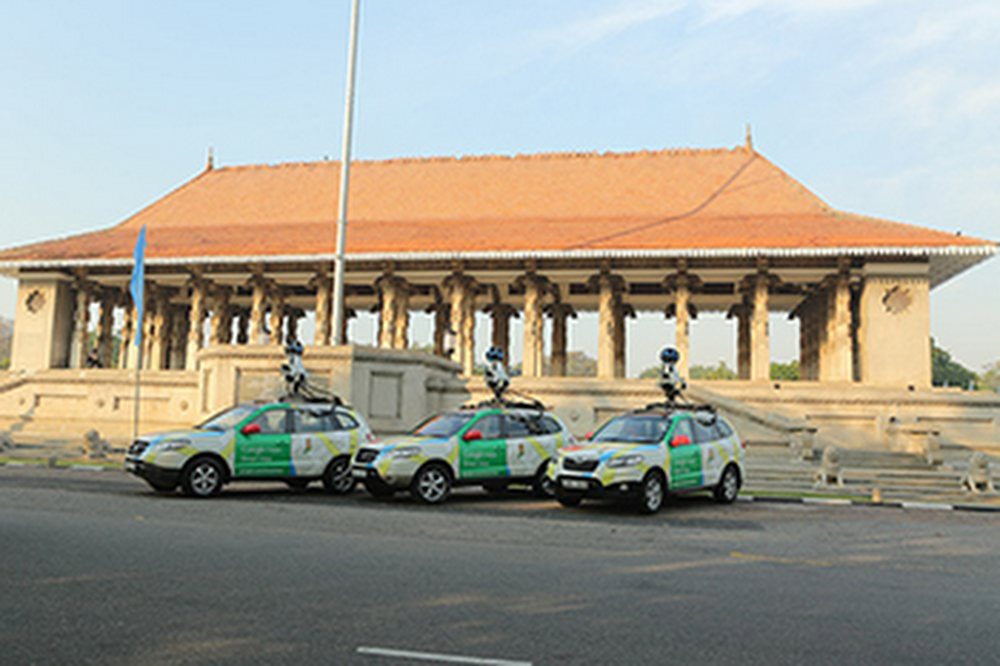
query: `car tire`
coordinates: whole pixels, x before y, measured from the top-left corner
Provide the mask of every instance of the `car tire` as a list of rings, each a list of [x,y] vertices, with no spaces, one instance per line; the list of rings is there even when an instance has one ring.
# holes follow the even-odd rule
[[[578,507],[581,503],[583,499],[583,494],[578,492],[566,491],[557,487],[555,491],[555,497],[559,504],[565,507],[571,508]]]
[[[391,497],[396,493],[395,489],[379,479],[374,479],[370,478],[363,481],[363,485],[368,493],[377,498],[387,498]]]
[[[212,458],[202,457],[189,462],[182,471],[181,480],[181,486],[185,495],[196,498],[206,498],[215,496],[220,492],[224,483],[224,472],[221,464]]]
[[[356,481],[352,475],[350,462],[350,458],[346,456],[341,456],[331,461],[324,472],[322,480],[324,488],[327,493],[338,495],[344,495],[350,493],[355,487]]]
[[[549,459],[540,465],[532,482],[532,492],[535,497],[543,499],[552,499],[556,494],[557,483],[549,477],[548,473],[551,462]]]
[[[713,496],[716,502],[727,504],[734,502],[738,495],[740,489],[741,483],[739,472],[735,465],[730,464],[724,469],[719,481],[713,491]]]
[[[452,481],[450,472],[443,465],[436,463],[431,463],[421,468],[413,478],[410,489],[411,495],[416,499],[426,504],[439,504],[444,502],[450,493]]]
[[[292,490],[298,492],[303,492],[308,486],[311,480],[307,479],[293,478],[295,479],[287,479],[283,482]]]
[[[644,477],[640,486],[639,493],[636,499],[636,507],[640,513],[647,514],[655,514],[661,509],[665,501],[667,492],[665,479],[661,473],[656,470],[652,470]]]

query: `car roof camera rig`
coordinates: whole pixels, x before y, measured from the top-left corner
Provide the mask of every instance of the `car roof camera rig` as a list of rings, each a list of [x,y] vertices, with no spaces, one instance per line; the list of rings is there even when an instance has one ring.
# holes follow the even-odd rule
[[[286,393],[285,398],[292,399],[300,399],[310,402],[328,402],[338,406],[343,404],[342,400],[334,394],[317,386],[311,382],[302,360],[304,348],[300,341],[294,340],[285,345],[284,351],[288,360],[280,366],[285,383]]]
[[[544,411],[544,406],[539,400],[510,389],[511,379],[503,363],[504,353],[500,348],[492,347],[485,354],[487,363],[485,369],[485,380],[488,387],[493,393],[492,400],[483,401],[477,405],[468,405],[464,407],[471,409],[488,406],[500,406],[531,409]],[[505,396],[508,392],[524,398],[530,402],[515,402],[508,400]]]
[[[668,411],[679,409],[706,411],[715,414],[715,408],[710,405],[700,405],[677,402],[682,396],[683,391],[687,389],[687,384],[684,378],[680,376],[676,366],[680,359],[680,354],[675,348],[665,347],[660,354],[661,367],[658,380],[658,386],[664,393],[666,400],[662,403],[655,403],[647,406],[645,409],[664,408]]]

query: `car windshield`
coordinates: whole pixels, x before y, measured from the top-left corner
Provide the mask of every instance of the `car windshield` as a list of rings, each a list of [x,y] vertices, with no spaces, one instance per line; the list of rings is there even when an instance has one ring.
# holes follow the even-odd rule
[[[449,437],[455,434],[476,415],[472,412],[461,412],[457,413],[445,413],[433,416],[412,431],[411,435],[422,437]]]
[[[248,406],[236,406],[215,415],[201,424],[194,426],[199,429],[225,431],[233,428],[240,422],[255,411],[256,407]]]
[[[659,414],[626,414],[615,418],[603,426],[590,440],[594,442],[617,442],[650,443],[663,441],[670,423],[669,417]]]

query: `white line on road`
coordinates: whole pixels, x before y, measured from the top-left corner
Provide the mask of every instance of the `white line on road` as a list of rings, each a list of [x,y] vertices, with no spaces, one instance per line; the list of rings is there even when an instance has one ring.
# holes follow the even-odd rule
[[[503,660],[439,654],[398,650],[369,647],[357,647],[358,654],[365,654],[374,656],[391,657],[414,660],[431,661],[442,663],[469,664],[479,666],[532,666],[532,662]]]

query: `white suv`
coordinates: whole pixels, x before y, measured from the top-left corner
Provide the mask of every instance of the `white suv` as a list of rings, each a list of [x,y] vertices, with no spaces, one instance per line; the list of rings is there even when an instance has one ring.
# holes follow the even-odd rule
[[[630,500],[642,513],[654,513],[660,510],[668,493],[709,490],[719,502],[729,503],[735,500],[744,479],[745,442],[741,442],[731,425],[711,407],[666,403],[623,414],[607,422],[583,444],[561,448],[556,464],[550,471],[550,477],[556,484],[556,498],[564,507],[578,506],[584,498],[614,498]]]

